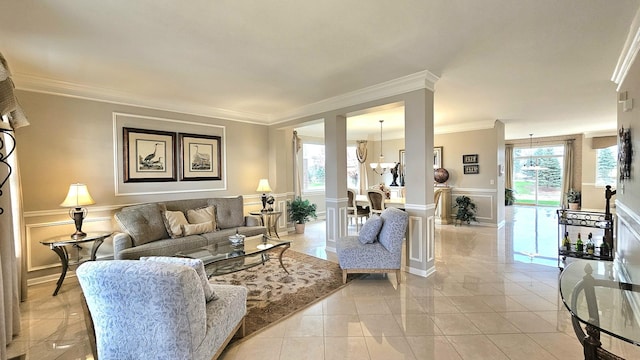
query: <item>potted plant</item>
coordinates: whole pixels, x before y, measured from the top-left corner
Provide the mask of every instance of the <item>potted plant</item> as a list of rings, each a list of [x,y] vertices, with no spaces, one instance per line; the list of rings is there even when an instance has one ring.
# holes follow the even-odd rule
[[[580,206],[581,197],[581,193],[582,192],[571,189],[567,193],[567,200],[569,207],[570,210],[578,210]]]
[[[513,205],[515,201],[515,197],[513,189],[507,188],[505,188],[505,205],[508,206]]]
[[[304,233],[305,223],[311,220],[311,218],[317,218],[316,211],[316,204],[311,204],[307,199],[303,200],[301,197],[297,197],[292,200],[287,202],[288,217],[290,221],[294,222],[295,229],[295,233],[300,234]]]
[[[456,219],[456,225],[457,222],[470,224],[471,221],[477,221],[475,215],[477,211],[476,204],[468,197],[463,195],[456,198],[456,204],[452,207],[457,208]]]

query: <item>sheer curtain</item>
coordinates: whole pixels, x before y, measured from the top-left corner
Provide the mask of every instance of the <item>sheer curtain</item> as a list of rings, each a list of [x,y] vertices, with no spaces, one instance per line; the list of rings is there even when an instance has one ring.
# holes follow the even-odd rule
[[[563,205],[567,203],[567,192],[573,188],[573,175],[574,155],[574,151],[573,147],[574,141],[572,140],[566,140],[564,146],[564,169],[563,176],[562,193],[563,191],[561,203]]]
[[[368,180],[366,163],[367,155],[367,140],[357,140],[356,154],[359,165],[360,180],[359,183],[359,194],[366,194],[368,187]]]
[[[2,118],[0,122],[0,262],[0,281],[3,285],[0,289],[0,348],[0,359],[7,359],[6,347],[20,331],[20,314],[19,303],[22,295],[26,295],[26,278],[22,275],[23,259],[20,252],[22,240],[22,228],[21,193],[17,162],[15,152],[15,139],[12,133],[15,129],[29,124],[14,94],[14,85],[11,79],[8,65],[4,57],[0,53],[0,114]]]
[[[513,189],[513,145],[507,145],[505,149],[505,167],[504,171],[505,175],[505,188]]]
[[[299,163],[298,154],[302,147],[302,142],[301,138],[297,135],[297,131],[294,130],[293,133],[292,143],[293,147],[293,163],[294,185],[294,197],[301,197],[302,192],[301,187],[301,171],[299,168]]]

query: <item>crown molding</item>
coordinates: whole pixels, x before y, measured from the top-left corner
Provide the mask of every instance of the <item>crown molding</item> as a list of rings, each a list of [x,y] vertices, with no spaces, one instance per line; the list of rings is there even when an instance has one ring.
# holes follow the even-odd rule
[[[183,101],[147,97],[142,95],[84,85],[21,73],[16,73],[13,77],[17,89],[68,97],[116,104],[146,108],[221,119],[265,125],[271,125],[311,115],[346,107],[364,103],[421,89],[426,89],[434,91],[435,84],[440,78],[427,70],[333,97],[276,115],[261,114],[229,110]]]
[[[622,51],[620,55],[615,69],[612,76],[611,80],[618,85],[616,90],[620,92],[620,87],[624,80],[640,49],[640,7],[636,13],[634,18],[630,26],[629,32]]]
[[[478,121],[474,121],[455,124],[447,125],[434,125],[434,134],[441,134],[454,133],[466,131],[472,131],[489,129],[493,129],[495,126],[495,120],[482,120]]]
[[[81,99],[160,110],[199,116],[204,116],[227,120],[259,124],[264,125],[268,123],[269,117],[266,115],[222,109],[190,102],[180,101],[172,99],[153,98],[120,91],[89,86],[20,73],[16,73],[12,78],[17,89],[49,94]]]
[[[364,103],[421,89],[427,89],[434,92],[435,84],[440,78],[429,71],[425,70],[420,72],[350,92],[309,104],[299,108],[286,112],[274,116],[272,124],[280,123],[337,109]]]

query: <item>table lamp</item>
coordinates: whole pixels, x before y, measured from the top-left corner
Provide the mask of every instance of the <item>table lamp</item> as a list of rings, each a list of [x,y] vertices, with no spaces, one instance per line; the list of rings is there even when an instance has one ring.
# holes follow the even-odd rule
[[[263,207],[262,210],[263,212],[266,211],[266,201],[267,199],[266,192],[271,192],[272,190],[269,184],[268,179],[260,179],[258,187],[256,191],[258,192],[262,192],[262,194],[261,198]]]
[[[89,193],[86,184],[75,183],[70,185],[68,193],[66,197],[60,206],[65,207],[70,207],[69,215],[74,221],[76,229],[75,233],[70,235],[73,238],[80,238],[87,235],[81,230],[83,221],[88,213],[87,209],[81,206],[96,204],[95,202]]]

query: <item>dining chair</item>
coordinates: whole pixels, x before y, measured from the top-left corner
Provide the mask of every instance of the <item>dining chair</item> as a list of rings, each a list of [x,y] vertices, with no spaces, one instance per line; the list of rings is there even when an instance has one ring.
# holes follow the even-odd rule
[[[355,219],[356,223],[356,229],[358,233],[361,222],[361,218],[369,218],[369,210],[363,207],[357,205],[355,200],[356,198],[356,194],[355,190],[351,189],[347,189],[348,198],[347,213],[347,217],[350,219]]]
[[[386,196],[381,190],[367,189],[367,195],[370,205],[369,209],[370,211],[370,215],[377,214],[381,214],[385,208],[384,203]]]

